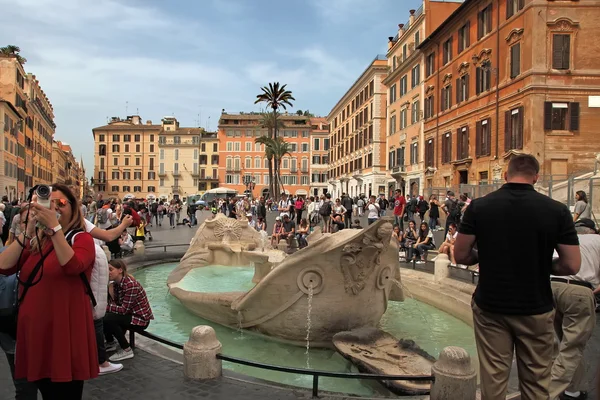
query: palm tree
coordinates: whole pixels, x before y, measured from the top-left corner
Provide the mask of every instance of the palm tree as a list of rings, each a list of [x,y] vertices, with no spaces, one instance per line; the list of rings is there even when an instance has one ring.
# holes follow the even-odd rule
[[[7,55],[15,55],[20,64],[24,64],[28,61],[23,57],[19,54],[21,50],[18,46],[14,45],[8,45],[0,48],[0,54]]]
[[[265,155],[269,162],[268,164],[270,180],[269,185],[269,190],[272,195],[275,194],[275,200],[278,200],[279,196],[278,195],[283,188],[279,172],[280,170],[282,158],[286,155],[291,155],[291,145],[282,138],[280,137],[274,138],[270,138],[266,136],[262,136],[255,139],[255,142],[265,145]]]
[[[272,109],[275,121],[277,120],[277,113],[280,108],[287,110],[287,106],[293,107],[292,101],[295,101],[291,91],[286,90],[286,84],[280,86],[279,82],[272,83],[269,83],[269,87],[265,86],[261,88],[262,92],[256,96],[255,104],[262,102],[266,103],[268,107]],[[277,137],[278,126],[275,122],[274,137]]]
[[[264,113],[262,116],[261,126],[267,129],[268,136],[263,136],[268,139],[273,139],[274,135],[275,127],[278,129],[283,127],[283,122],[278,119],[279,113]],[[274,184],[273,165],[273,157],[271,153],[270,158],[267,154],[269,177],[269,193],[271,197],[276,193]],[[257,141],[256,142],[267,145],[264,141]]]

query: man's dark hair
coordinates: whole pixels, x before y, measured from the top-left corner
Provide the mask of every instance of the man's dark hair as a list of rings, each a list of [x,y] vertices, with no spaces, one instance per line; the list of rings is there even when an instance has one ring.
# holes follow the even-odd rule
[[[328,199],[331,199],[331,195],[332,194],[328,193],[324,196]]]
[[[4,195],[3,197],[2,195],[2,201],[4,202],[8,202],[8,196]]]
[[[453,196],[454,198],[455,194],[453,191],[448,191],[447,194],[447,196]]]
[[[399,194],[401,194],[401,189],[396,189],[395,192]]]
[[[538,160],[532,155],[528,154],[520,154],[511,159],[509,163],[507,171],[508,178],[516,176],[533,177],[539,173],[540,167]]]

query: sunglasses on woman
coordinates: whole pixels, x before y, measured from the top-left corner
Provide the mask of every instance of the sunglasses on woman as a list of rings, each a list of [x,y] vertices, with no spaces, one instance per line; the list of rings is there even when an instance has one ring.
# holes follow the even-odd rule
[[[67,204],[70,204],[70,201],[66,199],[62,198],[60,199],[53,199],[51,200],[57,207],[62,208],[66,207]]]

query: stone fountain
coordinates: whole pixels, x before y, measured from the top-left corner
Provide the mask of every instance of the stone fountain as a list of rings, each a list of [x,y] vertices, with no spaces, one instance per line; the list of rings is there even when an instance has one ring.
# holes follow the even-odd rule
[[[208,220],[201,225],[179,265],[170,275],[167,282],[171,293],[194,314],[214,322],[234,328],[240,327],[303,345],[306,341],[305,325],[307,318],[309,292],[312,296],[311,312],[311,346],[330,346],[332,337],[339,332],[368,327],[376,327],[385,311],[389,300],[404,300],[403,293],[399,286],[398,253],[397,243],[391,240],[392,230],[391,219],[383,218],[365,229],[359,230],[349,229],[333,234],[323,234],[318,230],[309,236],[309,246],[291,255],[265,244],[265,237],[249,227],[247,223],[218,214],[214,219]],[[239,266],[254,265],[255,271],[253,282],[257,284],[250,291],[219,293],[195,292],[182,289],[179,284],[190,270],[210,265]]]

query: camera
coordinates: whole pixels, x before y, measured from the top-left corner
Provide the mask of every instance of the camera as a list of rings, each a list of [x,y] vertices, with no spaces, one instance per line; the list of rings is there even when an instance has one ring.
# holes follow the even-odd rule
[[[47,208],[50,208],[50,198],[52,191],[52,187],[48,185],[40,184],[41,185],[37,185],[35,192],[37,196],[37,203]]]

